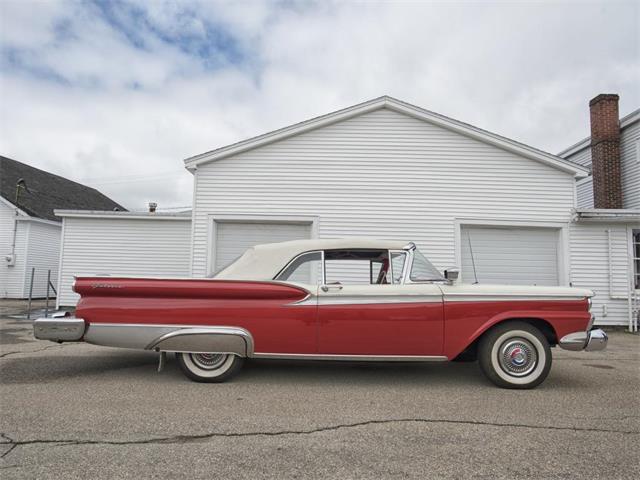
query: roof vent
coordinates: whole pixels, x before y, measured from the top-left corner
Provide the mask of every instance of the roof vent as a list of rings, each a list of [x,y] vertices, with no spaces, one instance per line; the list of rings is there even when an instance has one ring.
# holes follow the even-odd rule
[[[157,208],[157,203],[155,202],[149,202],[148,206],[149,208],[149,213],[155,213]]]

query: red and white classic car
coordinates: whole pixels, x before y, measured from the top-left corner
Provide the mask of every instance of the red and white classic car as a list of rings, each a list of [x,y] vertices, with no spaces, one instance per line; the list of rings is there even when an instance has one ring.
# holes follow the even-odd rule
[[[175,352],[182,370],[193,381],[222,382],[239,371],[245,358],[415,362],[478,359],[481,370],[495,385],[508,388],[533,388],[547,377],[552,363],[551,346],[574,350],[603,350],[608,340],[604,331],[592,328],[590,291],[577,288],[456,284],[457,271],[451,270],[442,275],[411,243],[363,239],[293,241],[255,246],[212,278],[192,279],[103,277],[78,277],[73,288],[81,296],[74,316],[45,318],[34,321],[35,337],[59,342],[83,341],[98,345],[159,351],[161,367],[167,352]]]

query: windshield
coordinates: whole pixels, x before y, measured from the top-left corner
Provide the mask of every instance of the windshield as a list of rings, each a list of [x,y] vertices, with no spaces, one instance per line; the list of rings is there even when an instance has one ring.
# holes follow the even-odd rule
[[[426,281],[444,281],[445,279],[441,274],[417,248],[413,253],[413,263],[411,268],[410,277],[411,281],[417,282]]]

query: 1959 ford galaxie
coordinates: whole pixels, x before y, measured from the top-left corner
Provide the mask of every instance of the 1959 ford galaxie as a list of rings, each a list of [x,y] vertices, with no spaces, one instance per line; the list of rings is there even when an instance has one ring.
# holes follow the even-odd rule
[[[55,341],[83,341],[99,345],[159,351],[161,367],[167,352],[175,352],[182,371],[194,381],[222,382],[238,372],[245,358],[262,358],[364,361],[440,361],[476,358],[484,374],[497,386],[509,388],[533,388],[547,377],[552,363],[551,346],[574,350],[603,350],[608,340],[604,331],[592,328],[590,291],[577,288],[456,284],[457,271],[451,269],[443,275],[411,243],[362,239],[292,241],[253,247],[212,278],[192,279],[101,277],[78,277],[73,288],[81,296],[74,316],[45,318],[34,321],[35,337]]]

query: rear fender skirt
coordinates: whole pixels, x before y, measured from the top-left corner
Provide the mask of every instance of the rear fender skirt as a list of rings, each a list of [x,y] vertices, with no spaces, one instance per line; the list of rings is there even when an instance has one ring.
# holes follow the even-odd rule
[[[183,325],[91,323],[85,332],[84,339],[88,343],[105,346],[174,352],[209,353],[232,353],[242,357],[251,356],[254,350],[254,343],[251,334],[246,330],[239,327],[217,326],[208,327]]]
[[[167,333],[150,343],[145,349],[172,352],[207,353],[229,353],[244,357],[250,356],[253,352],[253,340],[249,332],[241,328],[229,327],[205,327],[203,328],[186,328]]]

